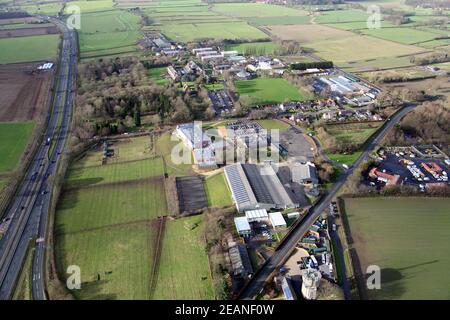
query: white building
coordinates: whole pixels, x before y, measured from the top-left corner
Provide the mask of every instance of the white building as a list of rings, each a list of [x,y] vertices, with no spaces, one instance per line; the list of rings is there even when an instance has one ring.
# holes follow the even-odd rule
[[[269,213],[269,219],[274,229],[279,228],[286,228],[287,226],[286,222],[281,212],[275,212],[273,213]]]
[[[266,209],[258,209],[256,210],[250,210],[245,212],[246,217],[249,222],[259,222],[268,220],[269,217]]]
[[[247,235],[251,233],[251,228],[249,223],[246,217],[236,217],[235,219],[234,217],[234,222],[239,235]]]

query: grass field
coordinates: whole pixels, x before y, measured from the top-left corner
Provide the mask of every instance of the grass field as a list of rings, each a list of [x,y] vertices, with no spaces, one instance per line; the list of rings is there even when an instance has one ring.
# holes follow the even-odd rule
[[[155,291],[152,298],[161,300],[166,299],[172,300],[181,299],[197,299],[201,300],[214,299],[214,294],[211,282],[208,257],[205,251],[205,246],[203,234],[202,216],[197,215],[167,222],[166,230],[162,248],[160,264]]]
[[[291,84],[286,80],[282,78],[259,77],[251,80],[239,80],[235,82],[238,93],[241,96],[249,96],[254,104],[269,103],[280,103],[289,100],[296,101],[307,100],[311,98],[311,95],[306,92],[302,92]]]
[[[132,184],[117,185],[92,188],[82,188],[65,192],[58,207],[58,221],[56,229],[56,233],[70,233],[82,231],[88,229],[93,229],[120,224],[124,224],[149,220],[166,214],[166,202],[164,194],[164,188],[161,180],[158,182],[148,182],[144,181]]]
[[[330,160],[338,162],[344,164],[350,165],[354,163],[362,153],[361,151],[357,151],[355,152],[346,154],[330,153],[326,153],[326,154]]]
[[[281,131],[279,132],[285,131],[291,127],[287,124],[281,121],[274,119],[264,119],[262,120],[258,120],[257,122],[259,123],[261,127],[267,130],[270,130],[275,129]]]
[[[133,161],[151,158],[152,156],[150,148],[150,140],[149,136],[141,136],[139,137],[135,137],[131,139],[123,139],[115,141],[109,141],[108,148],[114,150],[114,157],[108,159],[108,163],[120,163],[129,161]],[[102,166],[103,150],[102,146],[98,146],[97,148],[89,150],[83,157],[71,165],[71,169],[80,168],[84,169],[93,166]]]
[[[98,230],[72,234],[63,234],[57,238],[56,254],[63,270],[72,265],[78,265],[81,270],[82,290],[74,290],[73,294],[78,299],[112,300],[117,299],[149,299],[150,295],[149,287],[151,266],[153,259],[153,248],[152,244],[154,233],[148,224],[139,225],[125,225],[115,228],[105,228]]]
[[[81,30],[79,40],[81,53],[85,54],[86,52],[99,51],[104,55],[108,55],[108,49],[116,54],[121,52],[118,48],[123,48],[124,51],[130,51],[130,47],[136,44],[141,37],[140,32],[139,17],[126,11],[118,10],[110,10],[112,11],[86,13],[81,16]]]
[[[273,5],[257,3],[224,3],[220,4],[215,4],[212,9],[212,11],[222,14],[240,18],[247,17],[271,17],[294,16],[305,16],[306,12],[282,6]]]
[[[156,158],[120,163],[116,163],[105,165],[70,169],[66,181],[66,186],[71,188],[76,187],[83,187],[99,185],[103,184],[123,182],[129,180],[135,180],[148,178],[158,176],[162,176],[164,173],[164,168],[161,156]]]
[[[74,264],[81,267],[83,284],[81,290],[73,292],[76,298],[83,299],[149,299],[151,295],[150,286],[158,222],[156,218],[167,214],[167,208],[164,185],[164,172],[162,158],[149,158],[148,150],[148,136],[117,141],[110,145],[119,155],[116,163],[97,165],[99,150],[92,150],[69,169],[61,197],[58,202],[55,226],[56,250],[60,270],[64,279],[66,266]]]
[[[421,30],[414,28],[382,28],[378,29],[368,29],[363,31],[364,34],[384,39],[406,44],[411,44],[423,42],[428,41],[435,39],[438,35],[430,32]]]
[[[193,162],[192,155],[190,152],[191,160],[191,164],[173,164],[171,155],[172,151],[175,146],[182,146],[183,144],[175,137],[173,141],[171,140],[172,136],[170,133],[165,133],[158,138],[156,145],[157,153],[163,157],[165,161],[166,165],[167,172],[169,175],[184,176],[190,175],[193,173],[192,166]]]
[[[15,169],[18,164],[28,142],[34,127],[34,123],[30,122],[25,123],[0,123],[0,173],[12,171]]]
[[[87,0],[85,1],[71,1],[66,4],[65,11],[66,15],[67,14],[71,12],[69,10],[70,6],[77,6],[81,9],[81,13],[92,12],[96,11],[109,10],[113,9],[114,4],[113,0]]]
[[[366,22],[370,15],[366,11],[354,10],[338,10],[336,11],[330,11],[322,12],[320,16],[316,17],[315,22],[322,24],[334,23],[353,22]]]
[[[184,24],[166,24],[161,26],[160,29],[168,38],[178,41],[187,42],[195,40],[207,38],[222,39],[240,39],[251,40],[267,38],[267,35],[255,27],[249,25],[245,22],[227,22],[229,21],[222,22],[217,22],[198,23]]]
[[[226,51],[227,50],[233,50],[238,51],[238,53],[246,55],[259,55],[274,54],[272,53],[280,47],[276,44],[272,42],[249,42],[251,43],[230,44],[225,46]]]
[[[212,207],[218,207],[231,206],[233,203],[223,172],[210,177],[206,178],[205,184],[205,188],[208,200],[208,205]]]
[[[308,16],[272,16],[270,17],[249,17],[245,19],[250,23],[250,24],[258,26],[267,25],[298,25],[309,24],[311,18]]]
[[[44,35],[13,38],[6,38],[0,39],[0,60],[0,64],[16,63],[21,62],[30,62],[44,60],[55,59],[57,55],[59,39],[59,35],[55,34],[50,35]]]
[[[169,82],[169,80],[165,78],[165,76],[167,73],[167,67],[154,67],[156,68],[151,68],[149,71],[149,77],[157,84],[165,84]]]
[[[448,231],[450,227],[449,199],[439,198],[357,198],[344,200],[351,233],[363,270],[369,265],[374,264],[381,268],[381,290],[373,290],[368,292],[370,299],[450,299],[449,282],[449,271],[450,257],[447,253],[450,249],[450,235]]]
[[[326,129],[329,134],[336,138],[338,144],[362,144],[381,126],[382,122],[376,122],[372,123],[364,123],[344,124],[330,125],[326,126]]]

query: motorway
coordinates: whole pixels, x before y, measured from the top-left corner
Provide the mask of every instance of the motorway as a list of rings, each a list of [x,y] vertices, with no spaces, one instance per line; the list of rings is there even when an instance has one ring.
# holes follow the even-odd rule
[[[360,156],[350,168],[340,175],[338,179],[331,189],[308,211],[302,222],[295,226],[293,230],[284,238],[274,253],[254,275],[239,294],[238,299],[246,300],[253,299],[262,291],[264,284],[270,276],[289,256],[301,238],[305,235],[309,228],[326,208],[327,208],[339,190],[345,183],[352,174],[355,169],[361,165],[364,161],[368,159],[369,154],[382,140],[393,126],[401,120],[401,118],[416,107],[416,105],[408,105],[399,110],[386,121],[364,146],[362,154]]]
[[[64,23],[57,19],[41,16],[43,18],[50,20],[58,26],[63,35],[53,104],[44,137],[44,141],[39,147],[29,166],[28,170],[5,214],[4,219],[9,221],[8,229],[0,241],[0,300],[11,299],[26,257],[34,246],[32,281],[32,289],[33,299],[46,299],[44,266],[49,208],[54,179],[50,178],[55,175],[67,138],[72,115],[73,95],[73,86],[75,78],[76,56],[76,38],[74,32],[68,29]],[[49,137],[51,143],[45,143]]]

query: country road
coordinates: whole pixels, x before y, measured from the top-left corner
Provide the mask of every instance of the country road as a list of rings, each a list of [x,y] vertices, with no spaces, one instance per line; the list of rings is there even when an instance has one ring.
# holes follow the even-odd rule
[[[309,228],[320,215],[329,205],[334,197],[347,180],[352,174],[355,168],[359,167],[368,157],[369,153],[379,144],[393,126],[401,120],[401,118],[416,107],[416,105],[408,105],[398,111],[387,120],[369,140],[365,145],[360,156],[350,168],[340,175],[338,179],[331,189],[308,211],[302,222],[294,227],[295,229],[287,235],[274,253],[264,264],[261,268],[257,270],[252,279],[248,282],[237,298],[243,300],[254,299],[260,293],[263,288],[264,284],[272,273],[283,263],[295,247],[298,242],[306,233]]]
[[[30,248],[34,247],[32,285],[33,299],[46,299],[44,266],[45,258],[45,249],[49,209],[53,179],[48,179],[55,175],[57,167],[64,149],[69,130],[72,115],[73,93],[73,86],[75,79],[76,53],[76,38],[74,32],[68,29],[66,25],[59,20],[43,16],[39,16],[55,23],[61,31],[63,36],[54,98],[49,121],[44,136],[44,141],[39,147],[19,188],[6,211],[5,219],[11,220],[9,226],[0,242],[0,300],[11,299],[23,265]],[[46,138],[50,138],[50,144],[45,143]]]

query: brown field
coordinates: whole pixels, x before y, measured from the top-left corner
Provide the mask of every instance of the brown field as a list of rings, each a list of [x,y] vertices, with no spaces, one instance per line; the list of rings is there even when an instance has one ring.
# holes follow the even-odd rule
[[[267,26],[266,28],[270,33],[283,40],[292,40],[300,42],[302,44],[314,42],[334,40],[354,36],[354,34],[348,31],[333,28],[323,25],[316,25],[312,24],[310,25],[279,25]]]
[[[51,26],[49,27],[36,27],[24,28],[10,29],[6,29],[0,30],[0,38],[8,38],[15,37],[32,36],[39,35],[54,34],[58,33],[58,30],[56,26]]]
[[[29,23],[36,22],[40,21],[40,19],[33,17],[27,17],[23,18],[10,18],[0,19],[0,25],[13,24]]]
[[[50,89],[53,71],[32,74],[31,71],[35,69],[38,64],[32,63],[0,65],[0,92],[2,92],[2,96],[0,100],[0,122],[17,121],[27,121],[39,119],[46,114],[46,103]]]

